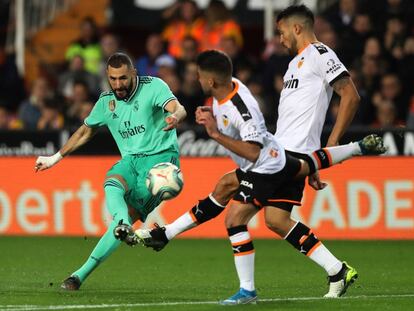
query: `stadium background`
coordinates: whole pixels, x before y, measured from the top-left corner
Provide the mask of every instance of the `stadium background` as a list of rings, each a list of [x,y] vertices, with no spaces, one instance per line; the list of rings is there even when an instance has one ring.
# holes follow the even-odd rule
[[[182,235],[187,238],[204,238],[204,241],[180,239],[160,254],[121,248],[88,282],[79,296],[55,294],[61,280],[88,255],[100,235],[104,232],[107,219],[102,187],[105,172],[120,155],[110,136],[104,129],[89,144],[48,171],[36,174],[33,169],[36,156],[56,153],[91,109],[100,89],[107,88],[102,69],[107,55],[118,49],[131,54],[143,72],[159,76],[165,80],[190,113],[187,121],[178,130],[185,184],[183,192],[177,199],[162,204],[145,225],[169,222],[211,191],[212,186],[222,173],[234,167],[221,148],[196,125],[192,116],[196,106],[209,103],[197,86],[193,60],[196,45],[189,39],[185,55],[174,57],[160,36],[179,14],[174,9],[171,18],[163,18],[177,1],[103,0],[86,1],[74,0],[0,0],[0,242],[1,310],[43,310],[40,306],[51,306],[56,310],[59,304],[102,308],[101,302],[108,304],[108,309],[158,309],[166,306],[159,302],[208,301],[202,310],[215,310],[208,304],[230,293],[237,286],[227,241],[216,238],[227,238],[222,217]],[[385,156],[351,160],[320,174],[330,187],[322,191],[306,190],[302,208],[295,209],[295,216],[311,226],[321,239],[328,239],[327,245],[340,257],[345,257],[355,264],[365,278],[344,304],[337,302],[327,303],[318,301],[324,290],[320,283],[321,273],[280,241],[264,240],[275,237],[266,228],[261,214],[250,223],[258,254],[257,284],[262,297],[271,297],[261,309],[332,310],[408,309],[413,301],[411,261],[414,235],[414,38],[414,2],[406,0],[310,0],[304,1],[316,14],[316,31],[318,39],[333,48],[350,71],[362,99],[358,113],[342,141],[346,143],[372,132],[382,135],[390,151]],[[228,0],[223,2],[228,10],[220,13],[230,30],[216,41],[217,46],[231,55],[235,65],[235,75],[247,84],[261,105],[270,131],[274,132],[281,78],[290,59],[269,28],[269,17],[288,5],[302,1]],[[322,139],[326,139],[337,112],[338,98],[333,97]],[[139,261],[139,278],[133,274],[119,278],[119,262],[131,272]],[[209,0],[198,0],[199,17],[206,17]],[[175,310],[194,310],[195,306],[184,304]],[[137,300],[145,304],[126,306],[123,302]],[[276,262],[278,269],[269,274],[267,269]],[[151,269],[144,262],[157,263]],[[88,31],[92,33],[88,39],[84,34]]]

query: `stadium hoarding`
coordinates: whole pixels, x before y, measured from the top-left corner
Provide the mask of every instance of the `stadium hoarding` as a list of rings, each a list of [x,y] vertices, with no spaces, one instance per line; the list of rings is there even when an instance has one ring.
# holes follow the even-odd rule
[[[414,239],[414,157],[364,157],[350,160],[327,170],[321,171],[321,178],[330,185],[325,189],[317,192],[307,187],[301,207],[294,209],[294,216],[309,225],[321,239]],[[102,185],[106,171],[120,158],[111,156],[95,157],[74,156],[65,159],[52,169],[44,172],[34,173],[35,158],[0,158],[0,235],[90,236],[100,236],[106,229],[106,224],[110,218],[106,212]],[[189,209],[200,199],[204,198],[212,189],[222,174],[235,168],[233,162],[227,158],[196,158],[184,157],[181,161],[185,187],[179,197],[173,200],[163,202],[149,217],[145,225],[168,223]],[[184,234],[183,237],[206,238],[225,238],[224,213],[217,218]],[[253,236],[257,238],[273,238],[274,234],[266,228],[261,212],[252,221],[249,226]]]
[[[47,131],[43,132],[31,131],[0,131],[0,157],[51,155],[58,151],[67,140],[72,132],[66,130],[62,131]],[[374,130],[367,128],[359,128],[353,127],[346,133],[341,142],[346,143],[350,141],[355,141],[371,133],[375,133],[383,137],[385,145],[389,148],[388,156],[395,156],[402,155],[409,156],[414,155],[414,131],[401,129],[385,130]],[[216,157],[225,156],[226,152],[223,147],[213,140],[209,138],[202,127],[196,127],[192,128],[182,129],[178,131],[178,142],[182,156],[201,157]],[[102,129],[94,136],[94,140],[76,152],[77,155],[118,155],[119,151],[113,139],[108,131]],[[322,138],[323,146],[327,139],[331,130],[327,129],[322,132]]]

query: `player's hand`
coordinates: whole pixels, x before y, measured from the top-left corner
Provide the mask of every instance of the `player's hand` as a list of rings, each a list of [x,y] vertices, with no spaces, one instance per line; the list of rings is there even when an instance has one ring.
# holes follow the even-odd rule
[[[50,156],[39,156],[36,161],[35,168],[35,170],[36,172],[45,170],[51,167],[57,163],[62,159],[60,152],[59,152],[54,155]]]
[[[315,172],[315,173],[309,176],[308,179],[308,184],[314,189],[318,191],[324,189],[327,185],[327,183],[322,182],[320,179],[319,172]]]
[[[214,138],[215,135],[219,134],[219,133],[216,120],[213,115],[211,107],[201,106],[197,108],[195,115],[196,113],[196,121],[197,123],[205,126],[207,132],[210,137]]]
[[[171,115],[165,118],[165,122],[167,123],[167,126],[163,128],[164,131],[168,131],[173,129],[177,127],[178,125],[178,118],[173,115]]]

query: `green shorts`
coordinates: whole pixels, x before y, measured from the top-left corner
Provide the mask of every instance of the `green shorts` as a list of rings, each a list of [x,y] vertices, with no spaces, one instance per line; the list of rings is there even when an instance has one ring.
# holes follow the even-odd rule
[[[161,202],[161,200],[150,193],[147,188],[145,182],[148,171],[156,164],[163,162],[169,162],[174,164],[179,167],[180,167],[178,152],[172,151],[165,151],[157,154],[148,156],[136,155],[130,155],[126,156],[112,166],[112,168],[107,172],[106,177],[114,175],[121,175],[127,183],[128,188],[124,197],[127,205],[137,210],[141,217],[141,221],[145,221],[149,213],[153,211]]]

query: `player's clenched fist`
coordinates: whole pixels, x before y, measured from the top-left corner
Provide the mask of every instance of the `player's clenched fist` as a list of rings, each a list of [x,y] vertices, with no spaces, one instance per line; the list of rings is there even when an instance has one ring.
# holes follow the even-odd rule
[[[47,169],[51,167],[57,163],[63,158],[59,151],[58,153],[55,154],[51,156],[39,156],[36,161],[35,167],[35,171],[42,171]]]

